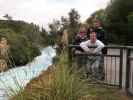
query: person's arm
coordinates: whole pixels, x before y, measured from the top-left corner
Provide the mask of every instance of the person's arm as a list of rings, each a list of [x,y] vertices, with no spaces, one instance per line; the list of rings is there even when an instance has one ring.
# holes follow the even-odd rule
[[[89,41],[84,41],[86,42],[82,42],[81,41],[80,46],[85,52],[90,52],[90,48],[89,50],[88,45]]]
[[[105,45],[100,41],[98,39],[97,44],[97,49],[96,47],[93,53],[95,54],[100,53],[102,49],[103,49]]]

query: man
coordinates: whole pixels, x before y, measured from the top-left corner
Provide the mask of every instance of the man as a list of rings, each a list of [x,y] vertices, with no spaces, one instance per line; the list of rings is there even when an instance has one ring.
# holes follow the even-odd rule
[[[84,42],[83,41],[80,45],[83,50],[87,53],[91,54],[95,54],[97,55],[92,55],[88,56],[89,61],[87,62],[86,71],[87,74],[91,73],[94,77],[98,79],[102,79],[103,76],[101,72],[100,74],[99,67],[101,60],[101,56],[100,56],[102,53],[102,49],[104,48],[104,44],[99,40],[97,40],[96,32],[94,31],[93,30],[90,34],[90,40],[88,40]],[[88,48],[90,45],[90,47],[93,46],[94,47],[95,45],[96,48]],[[104,65],[103,66],[104,68]]]
[[[101,41],[106,45],[108,44],[107,41],[107,34],[105,34],[105,31],[102,26],[102,22],[101,21],[97,19],[94,24],[95,24],[94,27],[95,32],[96,30],[97,35],[97,39]],[[103,66],[102,66],[104,63],[104,56],[103,58],[102,56],[101,61],[99,68],[100,73],[103,73],[103,80],[104,78],[105,74],[104,76],[105,73],[105,70]],[[102,51],[103,54],[107,54],[107,48],[103,48]]]
[[[101,41],[106,45],[107,45],[107,34],[105,34],[105,30],[103,29],[102,24],[100,20],[96,20],[94,24],[94,29],[97,34],[97,39]],[[105,47],[102,51],[103,54],[107,54],[107,49]]]

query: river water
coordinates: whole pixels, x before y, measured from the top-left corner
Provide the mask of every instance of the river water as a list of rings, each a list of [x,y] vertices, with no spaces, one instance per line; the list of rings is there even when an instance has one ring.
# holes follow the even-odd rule
[[[8,100],[8,94],[11,94],[12,93],[11,90],[16,91],[14,92],[18,93],[18,91],[22,90],[30,81],[31,80],[36,77],[40,75],[42,71],[46,70],[52,63],[52,59],[56,54],[56,50],[51,47],[47,47],[43,49],[41,49],[41,55],[37,57],[30,63],[24,66],[20,66],[9,70],[6,72],[0,73],[0,100]]]

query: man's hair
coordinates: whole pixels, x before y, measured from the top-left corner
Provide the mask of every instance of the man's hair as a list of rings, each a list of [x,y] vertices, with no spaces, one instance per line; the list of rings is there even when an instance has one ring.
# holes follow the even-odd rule
[[[95,33],[96,35],[96,33],[97,32],[93,31],[89,33],[91,34],[90,35]]]
[[[89,29],[89,32],[90,34],[94,32],[97,33],[95,29],[92,27]]]

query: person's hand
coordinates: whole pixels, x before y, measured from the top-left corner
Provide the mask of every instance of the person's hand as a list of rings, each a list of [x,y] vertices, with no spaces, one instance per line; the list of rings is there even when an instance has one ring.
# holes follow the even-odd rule
[[[91,51],[91,54],[95,54],[95,52],[93,51]]]
[[[89,51],[85,53],[89,54],[93,54],[93,52],[91,51]]]
[[[76,49],[75,54],[81,54],[82,52],[78,50],[77,51]]]

